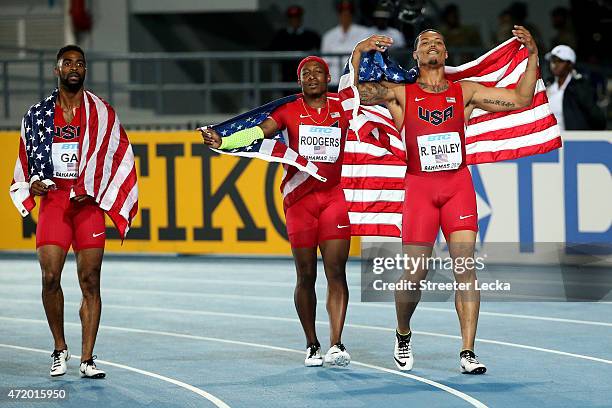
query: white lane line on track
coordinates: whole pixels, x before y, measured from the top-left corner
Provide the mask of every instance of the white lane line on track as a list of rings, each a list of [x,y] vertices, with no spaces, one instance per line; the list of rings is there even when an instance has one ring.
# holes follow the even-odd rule
[[[107,365],[123,369],[170,383],[185,389],[203,397],[211,402],[216,406],[220,408],[231,408],[225,402],[213,395],[201,389],[181,381],[152,372],[105,360],[98,359],[97,362]],[[34,352],[46,354],[49,354],[49,351],[40,349],[32,348],[0,343],[0,347],[2,347],[17,350]],[[80,358],[78,354],[71,357]]]
[[[133,333],[158,335],[172,337],[215,342],[243,346],[293,353],[297,353],[303,356],[303,351],[257,343],[245,342],[220,338],[193,335],[161,331],[130,328],[115,326],[100,325],[100,329],[112,330]],[[352,360],[351,364],[415,380],[432,386],[460,398],[476,408],[489,408],[484,403],[456,389],[426,378],[415,375]],[[28,323],[34,323],[47,324],[47,320],[4,317],[0,315],[0,320]],[[65,325],[80,327],[80,323],[65,322]],[[48,351],[40,350],[40,352],[48,353]],[[96,360],[100,362],[105,362],[102,360]]]
[[[236,295],[178,291],[167,291],[140,289],[132,289],[102,288],[103,292],[112,293],[129,293],[127,294],[139,293],[149,295],[190,296],[210,298],[244,300],[246,299],[258,301],[276,301],[293,303],[292,299],[281,297],[262,296],[250,295]],[[482,311],[478,314],[485,316],[511,318],[532,320],[547,321],[561,323],[577,324],[607,327],[612,327],[612,323],[598,321],[569,319],[544,316]],[[395,309],[393,304],[374,303],[364,302],[349,302],[349,306],[356,307]],[[453,309],[447,308],[436,308],[424,306],[419,306],[417,310],[454,314],[457,312]],[[4,286],[25,287],[32,287],[40,290],[40,285],[25,285],[12,284]],[[64,293],[71,293],[80,295],[79,291],[64,290]],[[317,304],[326,305],[326,300],[318,300]]]
[[[121,305],[114,305],[104,303],[104,307],[109,308],[144,311],[169,313],[176,313],[196,315],[226,317],[230,317],[243,319],[288,322],[299,324],[299,319],[283,317],[234,313],[184,309]],[[566,352],[558,350],[515,343],[488,339],[476,338],[476,342],[481,343],[498,345],[554,354],[608,364],[612,364],[612,360]],[[359,329],[390,332],[395,332],[395,328],[347,323],[344,326]],[[413,333],[419,335],[461,340],[461,336],[440,333],[414,330]],[[325,325],[329,325],[329,322],[320,321],[316,321],[316,324]],[[79,303],[71,302],[64,303],[75,306],[79,306]],[[20,301],[20,303],[34,303],[34,301]],[[6,319],[6,317],[0,317],[0,319]]]

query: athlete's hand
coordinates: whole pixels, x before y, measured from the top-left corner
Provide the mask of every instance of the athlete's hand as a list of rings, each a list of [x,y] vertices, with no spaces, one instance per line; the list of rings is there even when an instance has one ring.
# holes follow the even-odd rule
[[[221,138],[219,134],[214,130],[210,128],[205,129],[201,128],[200,130],[202,134],[204,144],[209,145],[210,147],[218,149],[220,147],[221,143]]]
[[[89,196],[85,194],[81,195],[78,195],[72,198],[75,202],[82,203],[88,200],[89,198]]]
[[[537,45],[529,31],[525,27],[521,26],[515,25],[513,31],[512,29],[512,33],[528,50],[530,55],[537,55],[538,53]]]
[[[378,51],[383,52],[387,49],[392,46],[394,40],[390,37],[382,35],[373,35],[363,40],[357,44],[356,49],[358,51],[365,52],[374,51]]]
[[[31,193],[37,196],[39,196],[46,195],[49,190],[49,187],[41,181],[35,181],[31,184],[30,191]]]

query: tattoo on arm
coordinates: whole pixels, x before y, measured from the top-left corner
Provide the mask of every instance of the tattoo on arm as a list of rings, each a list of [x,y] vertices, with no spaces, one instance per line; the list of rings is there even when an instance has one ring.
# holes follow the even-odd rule
[[[491,99],[484,98],[483,101],[484,104],[487,104],[501,106],[507,108],[513,108],[515,107],[515,103],[507,101],[496,99],[495,100]]]
[[[449,84],[450,83],[446,82],[443,84],[436,85],[432,85],[422,82],[418,82],[418,84],[421,89],[430,91],[434,93],[439,93],[444,92],[449,89]]]
[[[382,84],[374,82],[369,82],[365,83],[361,83],[356,86],[359,92],[360,98],[361,103],[365,105],[374,105],[382,103],[386,101],[386,97],[389,90],[387,87]]]

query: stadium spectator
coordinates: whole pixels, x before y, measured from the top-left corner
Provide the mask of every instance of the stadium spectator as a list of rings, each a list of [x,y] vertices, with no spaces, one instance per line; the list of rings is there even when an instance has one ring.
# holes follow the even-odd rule
[[[510,38],[512,29],[513,29],[512,17],[509,11],[505,9],[498,14],[498,19],[496,29],[491,36],[491,46],[495,46],[500,44]]]
[[[442,20],[440,30],[444,37],[447,47],[481,47],[483,46],[480,34],[475,27],[468,25],[462,25],[460,19],[459,7],[455,4],[448,4],[441,13]],[[481,54],[480,49],[476,52],[465,52],[460,54],[461,63],[474,59]]]
[[[301,6],[293,5],[286,9],[287,22],[287,26],[277,31],[273,38],[268,49],[275,51],[313,51],[320,49],[321,38],[317,32],[303,27],[303,20],[304,10]],[[281,77],[283,82],[294,82],[295,76],[295,69],[300,59],[293,60],[284,60],[281,64]]]
[[[561,130],[598,130],[605,129],[606,123],[604,112],[597,106],[594,89],[589,81],[574,69],[576,62],[576,55],[573,49],[566,45],[557,45],[546,57],[550,62],[550,69],[555,78],[547,87],[547,93],[551,109],[557,120]]]
[[[406,42],[403,33],[396,28],[388,26],[392,15],[391,10],[383,4],[379,4],[375,9],[372,15],[374,26],[370,28],[369,35],[384,35],[393,38],[394,42],[394,48],[403,48],[406,46]]]
[[[528,5],[524,2],[517,1],[512,3],[507,10],[511,18],[512,24],[511,22],[510,30],[504,40],[504,41],[512,36],[512,30],[515,25],[523,26],[529,31],[537,44],[540,44],[540,48],[545,48],[540,31],[537,26],[527,21],[528,15]]]
[[[286,12],[287,20],[287,26],[277,31],[269,47],[270,50],[287,51],[307,51],[318,50],[320,47],[321,39],[318,33],[303,26],[303,21],[304,9],[300,6],[294,5],[287,8]],[[291,75],[292,80],[295,75],[295,67],[293,65]]]
[[[336,83],[342,74],[344,63],[352,51],[355,44],[365,38],[369,36],[369,30],[367,27],[353,23],[354,7],[353,3],[348,1],[342,1],[337,5],[338,19],[339,24],[325,33],[322,39],[321,51],[323,54],[330,53],[346,53],[346,56],[338,57],[326,57],[330,70],[333,83]]]
[[[557,7],[550,13],[552,26],[556,31],[556,33],[551,40],[551,48],[561,44],[567,45],[575,50],[577,44],[576,37],[572,21],[570,17],[570,13],[568,9],[564,7]]]

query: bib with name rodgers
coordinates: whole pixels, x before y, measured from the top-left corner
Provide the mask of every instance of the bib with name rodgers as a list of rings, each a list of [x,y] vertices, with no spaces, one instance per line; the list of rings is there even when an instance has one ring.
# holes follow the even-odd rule
[[[299,154],[311,161],[316,162],[320,162],[335,163],[339,156],[342,133],[340,128],[335,127],[299,124]]]
[[[53,180],[59,189],[70,189],[78,177],[80,144],[81,116],[81,108],[75,108],[74,117],[70,123],[66,123],[60,105],[56,104],[54,116],[54,137],[51,149],[51,155],[53,166]]]
[[[405,143],[408,174],[435,176],[443,176],[449,172],[456,171],[465,167],[465,130],[463,96],[460,83],[448,81],[448,90],[440,93],[424,92],[417,83],[404,86],[406,102],[404,120],[401,132]]]
[[[327,93],[327,106],[320,108],[313,108],[306,104],[301,97],[274,110],[270,116],[276,123],[287,145],[293,150],[312,161],[318,168],[318,173],[327,179],[326,183],[319,181],[312,177],[308,177],[301,183],[299,188],[304,191],[328,189],[340,183],[346,136],[349,125],[343,114],[343,108],[336,94]],[[290,180],[299,170],[292,166],[285,166],[286,174],[285,180]],[[301,175],[294,180],[302,179]]]

